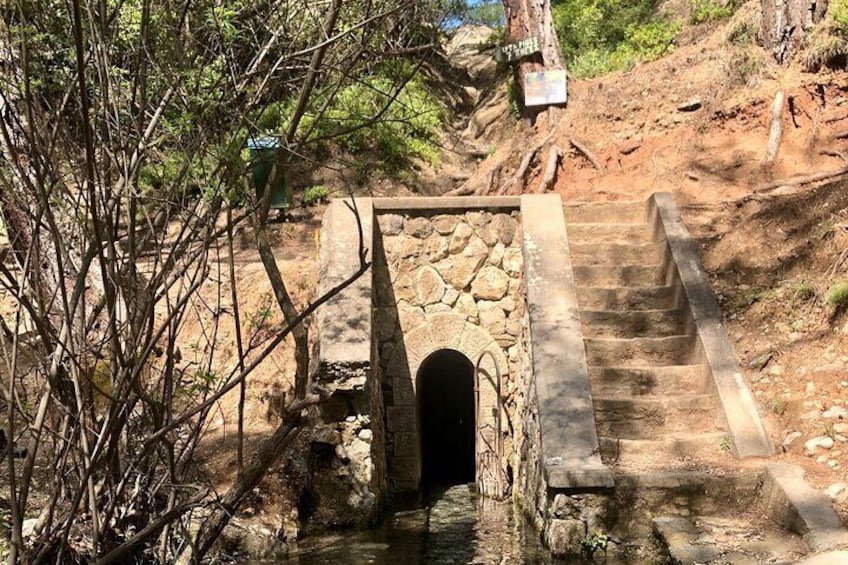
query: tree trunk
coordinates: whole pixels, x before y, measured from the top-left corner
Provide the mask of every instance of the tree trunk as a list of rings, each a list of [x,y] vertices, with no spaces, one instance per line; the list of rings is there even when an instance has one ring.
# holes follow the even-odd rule
[[[525,78],[528,73],[539,72],[545,70],[561,70],[563,66],[558,38],[554,27],[550,0],[503,0],[507,27],[506,42],[511,43],[535,36],[539,38],[541,52],[524,58],[515,65],[515,79],[523,94],[525,87]],[[525,117],[533,118],[540,110],[536,108],[526,108],[522,102],[522,106]]]
[[[801,46],[805,35],[813,25],[823,18],[828,8],[828,0],[762,0],[762,11],[761,40],[763,46],[771,51],[776,60],[781,64],[788,62]]]

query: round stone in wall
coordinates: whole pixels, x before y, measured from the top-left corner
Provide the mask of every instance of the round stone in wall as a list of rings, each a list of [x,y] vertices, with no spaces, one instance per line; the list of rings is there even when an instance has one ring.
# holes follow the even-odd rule
[[[449,249],[450,253],[456,254],[462,251],[468,244],[473,234],[473,229],[468,225],[463,223],[456,226],[455,230],[449,244]]]
[[[445,258],[449,255],[448,244],[447,238],[441,237],[430,237],[425,244],[425,252],[428,258],[432,262],[437,262]]]
[[[419,269],[416,273],[416,294],[419,304],[424,305],[439,303],[442,299],[445,293],[446,286],[443,280],[439,274],[433,267],[426,266]]]
[[[491,213],[484,211],[470,211],[466,213],[466,219],[469,224],[474,228],[478,229],[483,227],[490,221],[491,217]]]
[[[404,231],[407,235],[421,239],[427,238],[433,231],[433,227],[429,219],[422,217],[415,217],[407,220],[405,224]]]
[[[480,270],[478,274],[471,284],[472,293],[475,298],[481,300],[499,300],[505,296],[509,287],[509,277],[502,271],[494,267],[487,266]]]
[[[397,235],[403,230],[403,217],[395,214],[383,214],[378,217],[378,221],[382,234],[385,236]]]
[[[441,235],[449,235],[453,233],[459,222],[459,217],[452,215],[442,215],[434,218],[432,223],[435,230]]]
[[[518,223],[508,214],[497,214],[493,219],[492,223],[496,228],[500,241],[505,246],[510,246],[513,242]]]

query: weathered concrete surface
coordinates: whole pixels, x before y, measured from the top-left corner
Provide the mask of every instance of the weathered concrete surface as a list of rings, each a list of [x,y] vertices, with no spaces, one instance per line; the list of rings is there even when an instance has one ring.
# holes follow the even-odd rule
[[[773,447],[757,410],[755,401],[743,379],[736,356],[728,340],[722,324],[722,316],[700,261],[697,246],[684,225],[670,193],[656,193],[649,200],[649,217],[653,218],[659,236],[667,240],[673,262],[672,268],[676,268],[692,314],[704,357],[711,370],[716,392],[726,417],[733,453],[739,457],[767,457],[773,453]]]
[[[371,307],[372,279],[370,271],[319,308],[316,316],[319,328],[318,345],[322,379],[332,379],[335,385],[344,388],[364,388],[367,369],[371,361]],[[369,249],[368,261],[371,261],[370,250],[372,239],[373,207],[370,198],[356,199],[359,224],[355,212],[348,207],[350,200],[333,200],[325,213],[321,236],[319,295],[324,293],[343,282],[359,269],[360,225],[363,244]],[[337,373],[336,368],[350,367],[365,368],[365,372],[359,371],[355,377]]]
[[[317,370],[313,372],[315,382],[332,392],[330,398],[320,406],[321,420],[309,435],[309,489],[313,499],[312,520],[331,527],[368,527],[378,520],[386,500],[385,450],[379,368],[373,365],[371,300],[372,292],[372,275],[368,272],[319,308],[317,314]],[[354,212],[352,200],[334,200],[327,210],[322,227],[319,293],[325,293],[350,277],[360,266],[360,240],[368,250],[366,260],[370,261],[373,217],[371,199],[356,199]]]
[[[386,197],[373,199],[373,209],[379,212],[396,211],[414,211],[418,212],[435,211],[463,211],[477,209],[495,210],[499,208],[513,210],[520,206],[520,197],[509,196],[503,197],[480,197],[470,196],[468,197],[418,197],[410,198],[404,197],[394,198]]]
[[[536,382],[542,446],[542,459],[549,488],[613,487],[613,473],[601,462],[578,306],[561,202],[558,195],[522,197],[521,206],[524,230],[523,249],[527,290],[527,305],[530,317],[530,334],[533,374]]]
[[[811,549],[816,552],[823,552],[841,549],[848,549],[848,532],[843,527],[827,496],[811,487],[805,480],[803,468],[785,463],[776,463],[767,466],[763,490],[763,501],[768,514],[775,521],[788,530],[802,535]]]

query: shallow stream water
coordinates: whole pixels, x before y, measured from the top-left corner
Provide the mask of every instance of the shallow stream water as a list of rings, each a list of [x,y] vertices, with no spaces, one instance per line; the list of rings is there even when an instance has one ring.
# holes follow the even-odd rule
[[[480,498],[468,486],[451,487],[431,494],[427,507],[410,510],[395,511],[378,530],[320,535],[299,542],[298,548],[286,562],[300,565],[325,564],[355,565],[370,564],[414,565],[419,564],[480,564],[555,563],[539,542],[538,537],[513,504],[497,502]]]

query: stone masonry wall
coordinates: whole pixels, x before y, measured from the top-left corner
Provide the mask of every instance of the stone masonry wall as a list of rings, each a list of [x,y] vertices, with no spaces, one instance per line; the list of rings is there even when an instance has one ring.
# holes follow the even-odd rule
[[[473,364],[484,349],[493,347],[495,361],[484,363],[482,368],[492,375],[495,362],[503,372],[504,414],[501,431],[505,439],[503,468],[508,476],[516,476],[520,455],[515,447],[516,427],[522,428],[518,408],[523,406],[524,384],[520,368],[523,348],[520,337],[525,324],[526,312],[519,214],[474,211],[454,214],[424,215],[380,214],[375,224],[373,281],[374,331],[378,349],[375,364],[381,368],[384,405],[386,409],[386,454],[391,487],[396,491],[415,490],[420,478],[420,462],[415,393],[418,366],[428,354],[440,348],[455,349],[468,356]],[[494,406],[494,396],[480,402]]]

